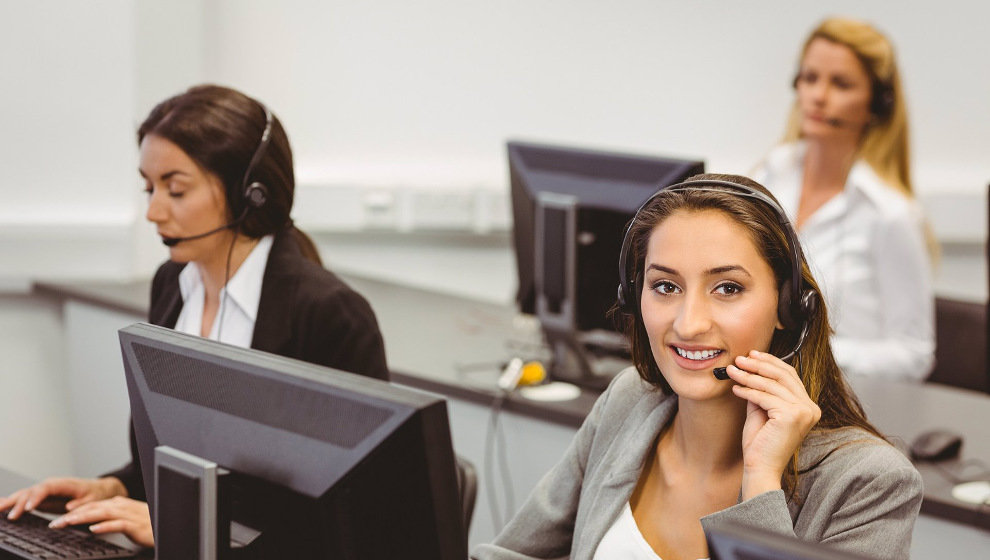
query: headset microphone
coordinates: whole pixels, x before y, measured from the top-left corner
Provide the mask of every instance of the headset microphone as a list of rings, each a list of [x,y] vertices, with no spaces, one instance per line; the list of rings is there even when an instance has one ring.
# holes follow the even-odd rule
[[[228,223],[206,232],[191,236],[184,237],[162,238],[162,243],[168,247],[173,247],[177,245],[181,242],[196,240],[209,236],[224,230],[236,227],[243,222],[247,215],[247,211],[244,211],[240,217],[232,222]]]
[[[837,118],[826,118],[825,121],[828,124],[836,128],[841,128],[845,126],[845,121]]]

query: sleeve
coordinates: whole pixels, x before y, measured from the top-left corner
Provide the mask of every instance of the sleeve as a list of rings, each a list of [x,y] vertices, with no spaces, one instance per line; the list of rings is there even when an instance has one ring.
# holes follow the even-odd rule
[[[929,375],[934,365],[935,340],[934,321],[934,291],[922,220],[917,214],[904,214],[877,224],[873,254],[882,318],[883,337],[873,339],[835,336],[832,340],[833,351],[839,365],[846,374],[871,376],[894,375],[920,381]]]
[[[376,318],[368,302],[359,294],[348,288],[341,288],[302,310],[302,320],[305,325],[300,332],[305,332],[301,359],[314,363],[383,380],[389,380],[384,343]]]
[[[526,560],[567,558],[570,554],[579,502],[589,457],[602,413],[610,391],[606,391],[596,402],[559,463],[542,478],[518,512],[491,544],[483,544],[473,550],[470,557],[475,560]]]
[[[119,469],[105,474],[101,477],[114,477],[120,480],[125,487],[128,493],[128,497],[138,500],[146,501],[147,499],[143,481],[142,470],[139,454],[137,448],[136,438],[132,421],[129,425],[129,441],[131,456],[132,458],[130,462]]]
[[[114,477],[120,480],[128,492],[128,497],[139,500],[147,500],[143,480],[142,469],[134,429],[132,422],[128,422],[129,442],[131,461],[117,470],[103,474],[102,477]],[[156,317],[161,314],[156,305],[162,301],[162,293],[170,277],[171,271],[168,261],[157,270],[152,282],[150,299],[151,307],[149,314],[149,322],[157,324]]]
[[[836,549],[865,556],[897,559],[908,558],[914,524],[919,512],[923,496],[921,476],[911,465],[901,461],[900,466],[865,470],[843,465],[834,469],[840,478],[832,483],[825,481],[827,495],[806,501],[798,515],[811,518],[799,519],[800,524],[808,531],[799,538],[817,541]],[[727,522],[738,523],[797,538],[783,490],[776,490],[761,494],[749,500],[702,518],[701,522],[706,532]]]

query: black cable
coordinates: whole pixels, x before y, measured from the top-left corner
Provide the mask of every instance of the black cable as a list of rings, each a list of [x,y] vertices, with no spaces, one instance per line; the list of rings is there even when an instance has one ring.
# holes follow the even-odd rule
[[[240,225],[238,224],[233,230],[233,236],[227,253],[224,276],[224,281],[220,291],[224,292],[218,307],[219,321],[217,329],[217,341],[222,343],[222,331],[224,315],[226,310],[226,303],[229,296],[229,292],[227,285],[230,275],[230,267],[234,248],[239,233]]]

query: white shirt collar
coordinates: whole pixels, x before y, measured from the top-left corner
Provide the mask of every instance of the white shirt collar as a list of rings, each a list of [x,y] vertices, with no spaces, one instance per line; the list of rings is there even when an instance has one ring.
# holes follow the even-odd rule
[[[253,325],[257,318],[265,269],[274,239],[271,234],[260,239],[257,244],[220,293],[221,305],[230,307],[223,315],[236,322],[244,322],[241,328],[224,326],[224,342],[228,341],[228,333],[242,332],[248,337],[246,341],[231,342],[245,346],[251,345],[250,334],[253,330]],[[199,269],[195,264],[183,268],[179,275],[179,287],[184,304],[176,329],[199,335],[202,323],[203,284]],[[216,320],[212,331],[217,332]],[[190,308],[199,306],[198,310]]]

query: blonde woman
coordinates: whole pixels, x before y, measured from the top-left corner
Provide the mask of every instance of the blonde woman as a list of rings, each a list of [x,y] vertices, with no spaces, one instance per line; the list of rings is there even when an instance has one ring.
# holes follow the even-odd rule
[[[868,23],[834,17],[821,23],[804,42],[794,83],[796,96],[782,144],[770,152],[752,176],[775,194],[797,229],[812,269],[821,284],[835,331],[832,343],[837,362],[846,373],[923,380],[934,366],[934,298],[929,257],[937,252],[934,242],[930,243],[920,208],[914,199],[909,170],[908,119],[892,43]]]

